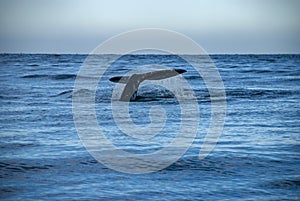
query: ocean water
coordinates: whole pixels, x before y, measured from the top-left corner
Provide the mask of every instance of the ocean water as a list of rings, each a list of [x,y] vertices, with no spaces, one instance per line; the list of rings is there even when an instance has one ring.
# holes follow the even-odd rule
[[[226,120],[222,134],[214,150],[204,160],[199,160],[198,155],[210,121],[211,101],[204,83],[190,66],[184,64],[173,55],[133,55],[125,56],[103,75],[95,97],[95,107],[99,124],[110,132],[112,136],[108,136],[116,145],[135,153],[152,151],[163,147],[172,139],[173,131],[178,129],[178,113],[174,112],[178,107],[178,102],[169,92],[161,88],[144,85],[139,89],[139,100],[130,104],[132,120],[137,124],[148,124],[150,120],[147,112],[152,105],[163,105],[167,113],[170,112],[168,126],[157,140],[148,146],[152,148],[143,150],[144,146],[132,143],[132,139],[113,136],[119,133],[113,122],[109,108],[114,83],[108,81],[109,77],[122,75],[136,66],[153,63],[188,70],[183,76],[193,88],[198,101],[201,119],[196,138],[190,148],[177,162],[157,172],[146,174],[126,174],[111,169],[96,161],[85,148],[78,137],[73,118],[72,107],[72,98],[76,76],[87,55],[16,54],[0,54],[0,61],[0,176],[0,200],[43,200],[47,199],[64,200],[272,200],[300,200],[300,192],[300,55],[211,55],[212,59],[219,71],[225,86],[227,103]],[[105,60],[110,55],[103,55],[101,59]]]

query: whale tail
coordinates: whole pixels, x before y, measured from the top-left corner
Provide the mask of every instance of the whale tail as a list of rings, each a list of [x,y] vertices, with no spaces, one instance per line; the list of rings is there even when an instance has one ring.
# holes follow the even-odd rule
[[[126,84],[126,85],[121,95],[120,101],[125,101],[127,102],[132,101],[136,99],[137,95],[138,88],[141,83],[146,80],[159,80],[169,78],[187,72],[186,70],[182,69],[174,69],[170,70],[163,70],[145,73],[143,74],[134,74],[130,76],[121,76],[113,77],[109,79],[111,82],[120,83]]]

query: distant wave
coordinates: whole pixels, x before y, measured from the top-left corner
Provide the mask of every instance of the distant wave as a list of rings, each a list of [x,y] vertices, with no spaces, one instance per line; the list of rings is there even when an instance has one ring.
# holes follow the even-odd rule
[[[37,64],[33,63],[35,64],[30,64],[27,66],[36,67],[41,65]]]
[[[14,161],[9,163],[7,162],[0,162],[0,167],[3,169],[7,170],[7,172],[12,172],[10,173],[19,172],[34,171],[41,170],[45,170],[49,169],[53,167],[52,165],[32,165],[20,163]]]
[[[255,73],[260,74],[269,73],[273,73],[273,71],[271,70],[267,70],[263,69],[259,70],[255,69],[257,70],[251,69],[247,70],[243,70],[239,72],[244,73]]]
[[[299,93],[294,90],[290,90],[276,89],[245,89],[242,88],[238,89],[228,89],[226,90],[226,94],[227,98],[235,98],[239,99],[244,98],[248,99],[255,98],[276,98],[289,96],[294,94],[297,93]]]
[[[64,91],[58,94],[51,96],[53,97],[66,96],[69,98],[70,98],[73,91],[71,90],[68,90]]]
[[[276,188],[286,189],[295,188],[300,188],[300,179],[298,180],[290,179],[286,179],[288,180],[284,180],[276,182],[272,182],[266,185],[267,187]]]
[[[61,74],[52,76],[51,75],[51,79],[56,80],[60,80],[71,79],[75,79],[76,77],[76,75],[74,74]]]
[[[34,74],[30,75],[26,75],[21,77],[21,78],[30,79],[46,78],[48,78],[54,80],[63,80],[72,79],[72,80],[76,78],[76,74],[63,74],[53,75],[37,74]]]
[[[43,78],[48,77],[48,75],[38,74],[34,74],[30,75],[26,75],[21,77],[22,78]]]

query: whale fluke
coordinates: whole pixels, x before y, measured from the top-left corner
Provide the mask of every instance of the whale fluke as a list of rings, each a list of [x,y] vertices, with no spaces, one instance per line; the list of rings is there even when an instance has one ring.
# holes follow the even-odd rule
[[[138,88],[141,83],[146,80],[159,80],[168,78],[187,72],[186,70],[182,69],[173,69],[171,70],[163,70],[150,72],[142,74],[134,74],[130,76],[119,76],[113,77],[109,79],[111,82],[117,83],[121,83],[126,84],[123,91],[121,96],[120,101],[132,101],[136,99],[137,93]]]
[[[117,83],[121,83],[126,84],[129,78],[129,76],[115,76],[117,77],[113,77],[109,79],[111,82]]]

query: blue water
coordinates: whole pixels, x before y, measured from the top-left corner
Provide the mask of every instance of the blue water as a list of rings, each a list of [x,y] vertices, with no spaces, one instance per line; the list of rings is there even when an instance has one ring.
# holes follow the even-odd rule
[[[38,199],[75,200],[243,200],[299,200],[300,192],[300,55],[212,55],[212,59],[219,70],[225,86],[227,102],[227,116],[223,132],[214,150],[203,160],[199,160],[198,154],[210,120],[210,98],[204,83],[195,72],[175,57],[166,55],[144,55],[124,57],[104,74],[95,98],[98,121],[103,127],[115,132],[113,123],[108,119],[111,115],[110,111],[101,109],[103,104],[109,104],[114,84],[108,81],[109,76],[118,76],[137,66],[152,63],[171,66],[175,68],[187,68],[188,72],[183,75],[195,90],[201,115],[201,123],[194,143],[184,155],[177,162],[162,170],[154,173],[136,175],[121,173],[110,169],[95,160],[83,146],[76,132],[72,111],[72,95],[76,76],[87,55],[59,55],[1,54],[0,59],[0,154],[0,200],[34,200]],[[153,104],[163,105],[167,112],[177,108],[177,101],[171,95],[159,90],[153,91],[145,86],[140,91],[140,99],[136,105],[131,104],[133,120],[138,124],[146,124],[150,122],[147,113],[134,113],[134,109],[143,103],[146,111]],[[116,144],[134,152],[139,150],[128,140],[116,142]],[[173,127],[164,130],[162,138],[172,138],[171,131],[178,128],[175,122]],[[165,144],[158,141],[151,145],[155,149]],[[103,60],[110,55],[104,55]]]

